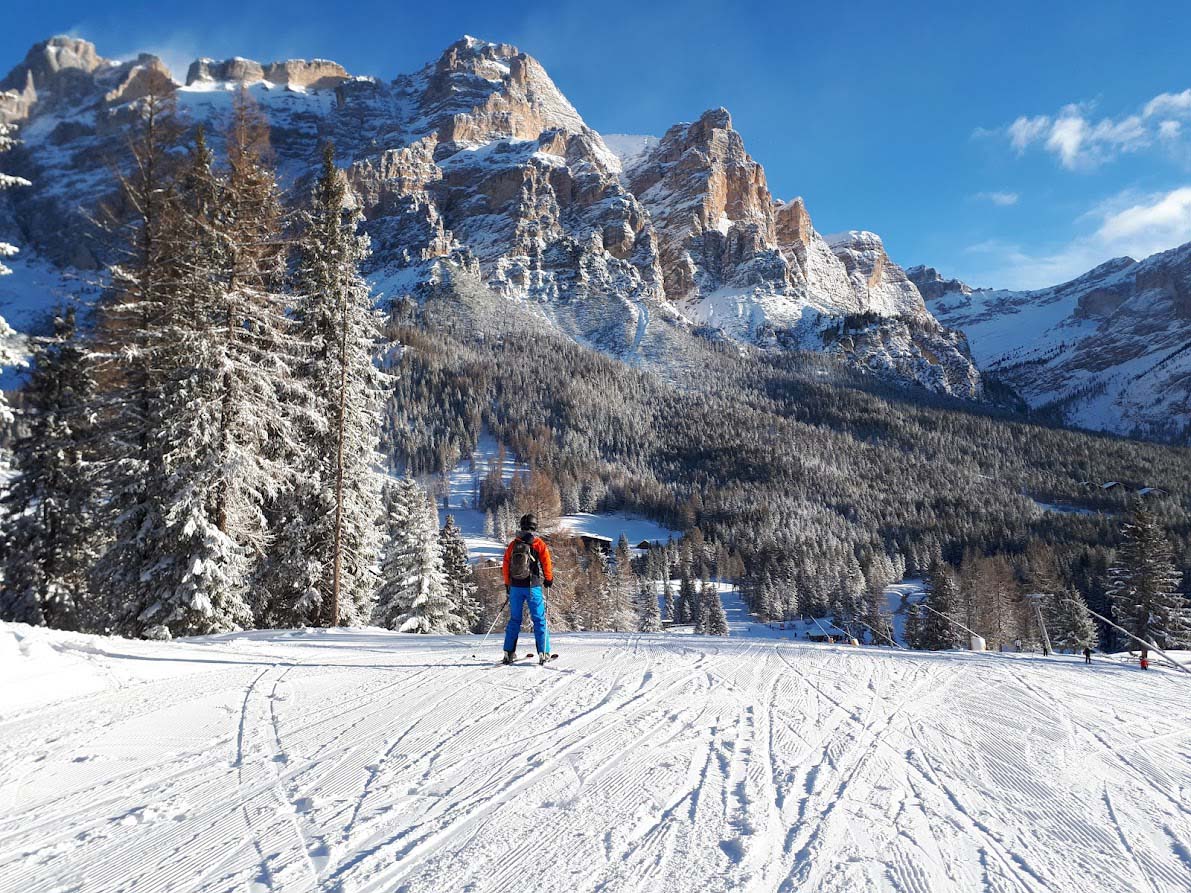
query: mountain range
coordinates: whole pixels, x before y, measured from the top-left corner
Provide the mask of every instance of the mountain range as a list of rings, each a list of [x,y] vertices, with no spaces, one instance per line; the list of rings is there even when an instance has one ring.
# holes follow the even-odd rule
[[[94,232],[93,208],[113,193],[129,122],[152,77],[167,74],[184,117],[205,126],[217,144],[242,87],[268,116],[278,172],[289,189],[305,188],[325,140],[333,141],[374,245],[368,275],[385,299],[415,298],[453,269],[465,271],[572,339],[627,362],[666,369],[682,361],[682,341],[692,333],[768,351],[820,351],[870,375],[969,400],[986,399],[986,377],[1011,386],[1031,407],[1049,410],[1064,422],[1149,437],[1186,439],[1191,421],[1191,303],[1185,286],[1191,273],[1191,249],[1179,249],[1143,262],[1113,261],[1066,285],[1039,292],[976,291],[925,266],[904,270],[889,257],[879,236],[859,229],[827,237],[816,230],[802,199],[777,200],[725,109],[711,109],[657,137],[600,134],[590,128],[536,60],[514,47],[464,37],[419,71],[388,81],[353,74],[331,61],[197,60],[178,78],[151,54],[124,61],[104,59],[87,40],[57,37],[36,45],[0,83],[0,121],[18,125],[23,144],[5,164],[36,184],[0,197],[0,234],[23,246],[14,276],[0,282],[0,311],[21,327],[60,293],[82,291],[109,259]]]

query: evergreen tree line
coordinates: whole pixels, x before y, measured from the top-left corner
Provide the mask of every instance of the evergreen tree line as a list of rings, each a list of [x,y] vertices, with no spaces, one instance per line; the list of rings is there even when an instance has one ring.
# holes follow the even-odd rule
[[[995,650],[1035,650],[1047,648],[1072,653],[1105,645],[1111,650],[1144,647],[1143,642],[1163,648],[1191,647],[1191,606],[1182,591],[1183,577],[1175,562],[1175,549],[1150,506],[1139,501],[1122,524],[1122,543],[1114,552],[1074,561],[1047,545],[1033,545],[1020,556],[983,555],[971,549],[956,567],[937,556],[930,573],[924,602],[909,609],[906,630],[911,647],[941,649],[964,646],[972,633],[979,635]],[[1108,618],[1137,638],[1131,639],[1112,626],[1098,622],[1092,612]]]

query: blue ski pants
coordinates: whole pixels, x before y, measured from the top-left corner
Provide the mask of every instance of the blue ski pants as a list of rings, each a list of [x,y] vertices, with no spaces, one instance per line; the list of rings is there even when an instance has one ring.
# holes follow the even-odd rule
[[[542,586],[528,587],[512,586],[509,593],[509,607],[510,617],[505,632],[504,651],[515,651],[522,620],[524,608],[528,606],[533,627],[536,647],[538,654],[550,654],[550,639],[547,627],[546,604]]]

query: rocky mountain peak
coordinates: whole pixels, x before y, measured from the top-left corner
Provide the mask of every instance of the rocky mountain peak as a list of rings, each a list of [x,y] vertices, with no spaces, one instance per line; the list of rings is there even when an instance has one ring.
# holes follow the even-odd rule
[[[935,268],[923,265],[916,265],[906,269],[906,274],[918,289],[924,300],[931,301],[948,294],[969,295],[974,290],[964,282],[958,279],[944,277]]]
[[[437,132],[439,142],[447,146],[443,152],[479,145],[493,139],[535,139],[545,130],[555,129],[578,133],[588,129],[577,111],[561,93],[538,61],[511,45],[486,42],[466,36],[448,47],[437,60],[413,75],[400,77],[393,82],[399,93],[412,98],[420,115],[412,122],[412,136],[418,138]],[[605,150],[609,163],[616,164],[612,155]]]
[[[762,166],[749,155],[727,109],[712,107],[693,121],[672,126],[662,138],[623,136],[616,155],[583,120],[537,60],[511,45],[463,37],[418,71],[387,82],[350,76],[341,65],[320,59],[262,63],[246,58],[198,59],[177,88],[190,118],[219,134],[233,111],[227,84],[249,85],[269,122],[276,161],[284,181],[302,187],[316,166],[321,141],[333,138],[374,245],[370,271],[388,295],[417,294],[447,267],[465,269],[506,299],[531,302],[547,320],[579,341],[620,356],[664,356],[673,325],[702,324],[754,345],[830,351],[875,372],[972,397],[980,385],[959,341],[929,317],[902,317],[903,306],[885,296],[900,273],[876,239],[852,264],[863,273],[855,277],[815,230],[803,201],[774,202]],[[100,199],[112,181],[104,160],[120,156],[125,107],[168,71],[151,55],[120,64],[103,60],[88,43],[68,43],[39,50],[9,77],[10,92],[0,95],[0,115],[47,116],[46,126],[26,128],[38,191],[12,198],[30,250],[63,265],[102,265],[104,258],[78,258],[88,223],[75,209]],[[80,99],[58,109],[58,99],[69,95]]]
[[[67,105],[92,103],[97,100],[110,104],[121,104],[143,96],[149,79],[158,75],[173,83],[169,70],[155,55],[142,53],[133,60],[121,62],[101,57],[91,42],[74,37],[58,36],[32,46],[22,63],[13,68],[0,84],[0,123],[20,123],[31,115],[35,106],[53,109]]]
[[[708,110],[693,123],[674,124],[655,147],[628,172],[629,189],[647,205],[661,234],[662,260],[667,296],[677,300],[708,293],[733,280],[738,269],[758,259],[756,255],[774,244],[773,202],[767,186],[763,168],[746,153],[741,136],[731,128],[731,117],[725,108]],[[766,275],[785,281],[785,274],[771,256],[761,261],[772,267]]]
[[[6,90],[23,88],[30,75],[36,88],[42,88],[48,85],[62,73],[73,71],[89,75],[105,65],[113,64],[99,55],[94,44],[86,40],[67,36],[56,36],[31,46],[22,63],[16,66],[0,84],[0,89]]]

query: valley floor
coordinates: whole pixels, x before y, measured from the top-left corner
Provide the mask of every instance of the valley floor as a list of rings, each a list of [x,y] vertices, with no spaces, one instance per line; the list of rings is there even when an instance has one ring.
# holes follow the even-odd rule
[[[805,644],[767,638],[592,634],[558,636],[560,659],[548,667],[491,665],[498,644],[476,658],[477,639],[402,636],[374,630],[253,633],[168,643],[108,640],[0,624],[0,891],[467,891],[1185,891],[1191,888],[1191,688],[1186,677],[1103,660],[1089,668],[1071,657],[936,654]]]

